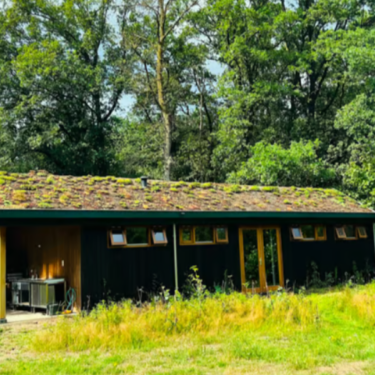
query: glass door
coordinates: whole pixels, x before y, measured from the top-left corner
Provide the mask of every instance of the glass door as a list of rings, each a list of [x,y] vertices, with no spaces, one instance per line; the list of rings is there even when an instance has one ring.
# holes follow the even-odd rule
[[[283,277],[280,230],[276,227],[248,227],[246,228],[240,228],[239,236],[240,244],[240,259],[242,287],[242,291],[263,292],[270,290],[276,290],[280,286],[284,286]]]

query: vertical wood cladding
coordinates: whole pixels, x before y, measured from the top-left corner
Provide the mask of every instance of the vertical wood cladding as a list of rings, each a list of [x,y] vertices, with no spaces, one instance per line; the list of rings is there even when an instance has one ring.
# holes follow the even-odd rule
[[[172,228],[168,226],[167,230],[168,244],[165,246],[156,246],[141,248],[108,248],[107,241],[107,227],[82,227],[82,278],[83,304],[87,302],[88,295],[92,303],[96,303],[106,298],[106,295],[115,300],[119,300],[123,298],[138,298],[138,289],[141,288],[148,293],[152,292],[157,290],[158,286],[162,285],[173,292],[174,288],[173,238]],[[148,298],[145,294],[144,298]]]
[[[50,227],[11,227],[7,229],[7,272],[22,272],[27,275],[30,270],[36,270],[40,278],[57,278],[62,277],[67,280],[67,286],[75,289],[77,294],[76,308],[81,308],[81,240],[80,227],[58,226],[52,226]],[[61,265],[64,260],[64,266]]]
[[[167,230],[168,245],[164,246],[155,246],[143,248],[107,248],[107,227],[82,227],[82,278],[83,304],[89,295],[91,303],[95,303],[105,298],[107,292],[111,298],[117,300],[124,298],[138,298],[138,291],[141,287],[147,293],[156,291],[158,286],[162,285],[173,293],[175,287],[174,276],[173,227],[168,225]],[[182,246],[178,246],[178,278],[180,290],[185,283],[187,275],[191,273],[191,266],[198,266],[199,274],[205,285],[212,287],[216,284],[221,284],[224,278],[225,271],[232,276],[236,287],[240,289],[240,278],[238,240],[237,227],[229,227],[229,244]]]
[[[334,225],[327,225],[327,241],[293,241],[290,237],[290,226],[282,226],[282,235],[285,281],[289,280],[288,286],[299,285],[305,285],[307,277],[311,274],[311,263],[313,262],[317,264],[322,280],[324,280],[326,273],[332,273],[333,275],[337,272],[338,277],[343,281],[347,272],[349,276],[353,276],[353,261],[359,270],[364,270],[368,267],[373,273],[375,266],[374,241],[372,225],[366,224],[360,224],[365,226],[367,231],[367,238],[354,240],[335,240]]]
[[[340,223],[326,222],[316,222],[327,227],[327,241],[291,241],[289,228],[296,223],[291,220],[280,223],[272,221],[232,220],[228,227],[229,243],[212,245],[190,245],[180,246],[177,239],[178,267],[178,279],[180,290],[186,282],[187,275],[191,274],[191,266],[197,266],[202,282],[212,290],[215,285],[221,285],[226,274],[232,277],[234,286],[237,290],[241,289],[238,233],[241,226],[273,225],[281,228],[284,281],[289,280],[288,285],[304,285],[311,268],[311,262],[316,262],[323,280],[326,272],[333,272],[337,269],[338,276],[342,279],[345,273],[353,274],[353,261],[361,271],[368,265],[374,270],[375,262],[372,224],[368,222],[356,222],[347,224],[364,225],[367,230],[368,238],[354,241],[339,241],[334,239],[334,226]],[[158,286],[162,285],[173,293],[175,288],[174,281],[173,234],[172,225],[166,223],[168,242],[167,246],[155,246],[143,248],[123,248],[109,249],[107,243],[107,226],[82,227],[82,287],[83,305],[89,296],[92,305],[108,296],[115,300],[123,298],[138,298],[138,291],[141,287],[146,292],[156,292]],[[207,225],[211,223],[193,223],[185,221],[183,225]],[[143,225],[138,222],[132,225]],[[142,297],[147,299],[147,293]],[[179,229],[177,224],[177,235]]]

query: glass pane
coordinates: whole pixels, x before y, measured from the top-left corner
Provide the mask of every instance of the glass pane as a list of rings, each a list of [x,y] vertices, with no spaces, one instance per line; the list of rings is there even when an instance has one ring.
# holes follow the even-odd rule
[[[265,261],[266,281],[268,286],[274,286],[280,284],[279,277],[279,265],[278,261],[277,238],[277,233],[276,229],[268,229],[263,231],[264,251]]]
[[[295,239],[302,238],[302,236],[300,228],[292,228],[292,232],[294,240]]]
[[[219,241],[225,241],[226,239],[226,233],[227,229],[223,227],[224,228],[216,228],[217,233],[217,237]]]
[[[165,241],[164,232],[162,231],[154,231],[154,237],[156,242],[160,242]]]
[[[358,227],[358,230],[361,237],[367,237],[367,235],[365,227]]]
[[[336,232],[338,237],[341,238],[345,238],[345,232],[343,228],[342,227],[338,227],[337,229],[336,227]]]
[[[191,242],[192,240],[191,229],[189,228],[183,228],[182,231],[182,238],[183,242]]]
[[[245,279],[247,284],[247,288],[255,288],[260,287],[259,269],[258,252],[257,230],[243,230],[243,241],[244,253],[245,275]]]
[[[311,225],[303,225],[305,226],[301,226],[302,234],[304,239],[315,239],[314,227]]]
[[[325,228],[320,226],[318,227],[316,227],[317,235],[318,238],[324,238],[325,236]]]
[[[124,236],[122,232],[116,232],[118,233],[112,232],[112,244],[114,244],[123,243],[124,241]]]
[[[143,227],[127,227],[126,230],[127,240],[127,244],[130,245],[148,245],[148,229]]]
[[[355,231],[355,227],[352,225],[348,225],[344,227],[346,228],[345,229],[346,237],[349,238],[355,238],[356,236]]]
[[[213,241],[213,231],[212,227],[205,227],[201,226],[203,227],[196,227],[195,230],[195,242],[203,242],[212,243]]]

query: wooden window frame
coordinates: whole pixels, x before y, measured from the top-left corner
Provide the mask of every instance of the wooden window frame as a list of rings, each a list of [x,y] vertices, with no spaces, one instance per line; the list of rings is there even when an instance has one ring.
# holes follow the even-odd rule
[[[226,226],[216,226],[214,229],[214,234],[216,243],[228,243],[229,241],[228,231],[228,227]],[[219,239],[218,234],[217,228],[223,228],[225,231],[225,239]]]
[[[326,241],[327,239],[327,230],[325,225],[307,224],[306,225],[312,226],[314,230],[314,238],[304,238],[303,236],[302,225],[294,226],[290,227],[290,232],[291,240],[296,241],[307,242],[322,241]],[[298,227],[301,233],[301,237],[295,238],[293,234],[293,229]],[[317,228],[323,228],[325,234],[321,237],[318,236],[318,233]]]
[[[326,241],[327,239],[327,230],[326,226],[322,225],[315,225],[314,227],[315,237],[315,241]],[[318,228],[323,228],[323,230],[324,232],[322,237],[321,238],[318,234]]]
[[[120,228],[123,232],[126,244],[116,245],[112,245],[112,241],[111,234],[113,230],[117,230],[115,228],[109,229],[107,232],[107,248],[136,248],[159,247],[168,243],[168,239],[166,233],[166,228],[162,227],[165,235],[166,243],[152,242],[152,234],[153,230],[157,230],[158,229],[153,227],[147,226],[126,226]],[[147,243],[141,244],[128,244],[127,237],[127,228],[146,228],[147,230]]]
[[[298,226],[292,226],[290,229],[291,239],[294,240],[298,240],[296,241],[303,240],[303,236],[301,228]],[[301,234],[301,236],[297,237],[294,236],[293,229],[299,229],[299,230]]]
[[[155,228],[151,228],[151,233],[154,246],[155,245],[167,245],[168,243],[168,241],[166,233],[166,229],[164,228],[157,228],[153,227]],[[164,240],[160,241],[157,241],[155,237],[155,232],[162,232],[164,236]]]
[[[207,225],[198,225],[193,227],[193,234],[194,244],[197,245],[210,245],[215,244],[215,229],[213,226]],[[199,241],[199,243],[196,239],[196,229],[199,227],[210,228],[212,233],[212,241]]]
[[[346,235],[345,230],[343,226],[336,226],[335,229],[335,235],[336,239],[340,240],[344,240],[346,239]],[[344,231],[344,235],[340,235],[338,232],[338,229],[342,229]]]
[[[357,226],[356,229],[357,233],[359,238],[362,239],[368,238],[367,232],[367,228],[364,226]],[[365,232],[365,235],[363,235],[361,234],[359,229],[362,228],[363,228]]]
[[[193,245],[194,243],[194,233],[193,226],[183,226],[179,228],[179,239],[180,245]],[[183,240],[183,231],[189,229],[191,234],[190,237],[191,239],[192,240],[188,241]]]
[[[335,235],[336,240],[342,240],[347,241],[358,240],[358,233],[357,226],[353,225],[352,226],[354,227],[355,237],[347,237],[347,235],[345,229],[345,227],[348,225],[340,225],[342,226],[337,226],[335,227],[335,231],[336,237]],[[339,236],[339,235],[337,231],[338,228],[342,228],[344,230],[345,236]],[[367,232],[366,233],[367,235]]]
[[[125,229],[119,228],[121,229],[116,229],[112,228],[114,229],[109,230],[109,239],[111,246],[116,248],[119,247],[125,246],[127,245],[127,241],[126,234],[124,230]],[[115,231],[117,231],[121,232],[124,238],[124,240],[123,242],[114,244],[113,233]]]
[[[228,227],[225,225],[221,226],[207,225],[192,225],[190,226],[180,226],[179,229],[179,245],[182,246],[204,246],[209,245],[228,244],[229,242]],[[197,242],[196,239],[195,229],[198,227],[209,227],[212,229],[213,233],[213,238],[212,242]],[[225,228],[226,230],[226,239],[224,240],[219,240],[218,241],[216,228]],[[184,241],[183,238],[183,230],[187,230],[185,229],[189,228],[191,232],[191,241]]]
[[[146,228],[147,230],[147,243],[137,244],[128,244],[127,243],[126,248],[141,248],[150,247],[152,246],[151,241],[151,237],[150,228],[146,226],[128,226],[124,228],[125,233],[127,234],[127,228]]]

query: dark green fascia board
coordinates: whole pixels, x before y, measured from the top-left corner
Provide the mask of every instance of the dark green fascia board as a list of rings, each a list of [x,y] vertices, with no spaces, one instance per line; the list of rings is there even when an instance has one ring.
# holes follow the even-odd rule
[[[87,210],[15,210],[0,210],[0,219],[94,219],[182,219],[265,219],[269,218],[276,219],[320,219],[373,219],[375,222],[375,212],[367,213],[351,213],[347,212],[343,213],[331,212],[265,212],[221,211],[191,211],[187,212],[179,211],[133,211]]]

